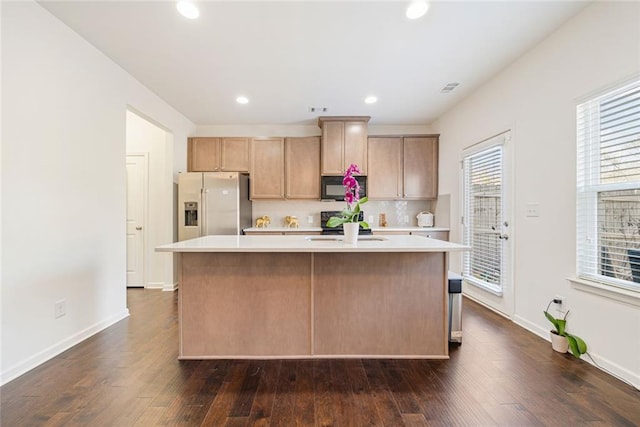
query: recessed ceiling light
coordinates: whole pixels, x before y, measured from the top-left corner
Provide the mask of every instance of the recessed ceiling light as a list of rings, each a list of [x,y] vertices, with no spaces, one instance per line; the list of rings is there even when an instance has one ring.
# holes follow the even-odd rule
[[[417,1],[412,1],[409,5],[406,10],[406,14],[407,18],[414,20],[419,18],[426,14],[429,8],[429,4],[425,1],[421,0],[415,0]]]
[[[235,101],[241,104],[246,104],[250,101],[249,100],[247,97],[243,96],[238,96]]]
[[[377,97],[375,96],[369,96],[365,98],[364,102],[368,104],[373,104],[377,102]]]
[[[189,19],[195,19],[199,17],[199,11],[197,7],[192,2],[188,1],[179,1],[176,6],[176,7],[180,14]]]

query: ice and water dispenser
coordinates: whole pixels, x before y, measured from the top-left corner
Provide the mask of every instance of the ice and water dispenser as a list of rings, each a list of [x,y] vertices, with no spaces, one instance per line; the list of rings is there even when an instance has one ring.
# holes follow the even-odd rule
[[[198,227],[198,202],[184,202],[184,222],[185,220],[184,226],[189,226]]]

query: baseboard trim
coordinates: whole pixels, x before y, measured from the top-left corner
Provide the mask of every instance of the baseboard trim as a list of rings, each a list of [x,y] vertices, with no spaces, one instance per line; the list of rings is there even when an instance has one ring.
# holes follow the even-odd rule
[[[147,289],[164,289],[166,285],[165,282],[148,282],[145,287]]]
[[[540,337],[544,339],[549,342],[551,341],[550,336],[550,329],[545,329],[540,327],[536,324],[520,316],[515,315],[512,320],[519,326]]]
[[[513,320],[508,315],[502,312],[497,310],[476,297],[463,292],[463,296],[474,302],[495,313],[509,320]]]
[[[4,385],[51,359],[88,338],[129,316],[129,309],[124,310],[77,333],[61,341],[17,364],[0,373],[0,385]]]
[[[628,382],[632,384],[636,388],[640,389],[640,376],[625,368],[593,352],[589,351],[589,355],[595,360],[595,364],[589,357],[583,356],[580,359],[586,362],[608,374]],[[550,336],[550,329],[541,328],[535,324],[519,316],[514,316],[513,321],[519,326],[549,342],[551,341]]]
[[[162,286],[162,291],[171,292],[173,292],[177,290],[178,288],[178,282],[171,284],[164,284],[163,288]]]
[[[634,373],[625,368],[606,359],[594,353],[589,352],[589,355],[594,359],[597,364],[595,364],[587,357],[583,357],[582,359],[605,372],[605,373],[616,376],[632,384],[636,389],[640,390],[640,375]]]

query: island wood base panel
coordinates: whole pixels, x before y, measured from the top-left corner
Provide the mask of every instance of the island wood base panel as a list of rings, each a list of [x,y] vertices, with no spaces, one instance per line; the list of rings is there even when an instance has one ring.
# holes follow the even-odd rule
[[[414,358],[447,358],[446,254],[442,252],[420,253],[215,253],[181,253],[179,303],[180,359],[242,358],[327,358],[331,357]]]

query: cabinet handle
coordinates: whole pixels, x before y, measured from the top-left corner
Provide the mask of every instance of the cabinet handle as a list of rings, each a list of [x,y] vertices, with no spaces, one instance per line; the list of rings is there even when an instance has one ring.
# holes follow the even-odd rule
[[[142,227],[140,226],[136,226],[136,230],[140,231],[141,229],[142,231]]]

